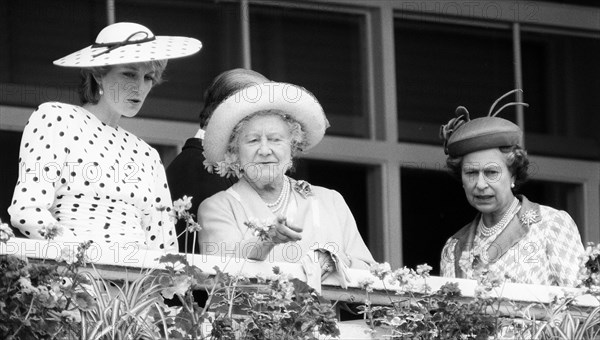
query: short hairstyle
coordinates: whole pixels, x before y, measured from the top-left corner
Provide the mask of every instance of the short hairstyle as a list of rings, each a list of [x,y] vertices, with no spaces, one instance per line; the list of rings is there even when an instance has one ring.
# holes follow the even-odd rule
[[[251,119],[261,116],[276,116],[281,118],[287,125],[291,136],[290,141],[292,163],[297,155],[303,151],[307,144],[306,133],[303,129],[301,124],[297,120],[290,116],[279,110],[264,110],[262,111],[258,111],[242,119],[234,128],[230,137],[226,153],[224,158],[236,163],[239,161],[239,143],[240,133]],[[289,166],[293,169],[293,163]]]
[[[99,89],[99,85],[96,80],[96,77],[102,77],[109,73],[112,68],[117,65],[106,65],[108,66],[90,67],[81,69],[81,83],[79,87],[79,97],[82,105],[88,103],[97,104],[100,98]],[[152,69],[154,73],[153,82],[153,86],[160,84],[163,80],[163,73],[167,65],[167,60],[155,60],[141,63],[138,64]]]
[[[213,112],[222,101],[234,94],[234,93],[247,87],[269,81],[266,77],[259,73],[252,70],[240,68],[229,70],[218,75],[204,93],[204,106],[199,116],[200,124],[200,128],[205,128],[207,125]]]
[[[505,156],[505,160],[507,167],[512,175],[515,177],[515,186],[512,190],[517,190],[519,186],[526,182],[528,178],[528,173],[529,161],[527,153],[525,149],[518,145],[508,146],[498,148]],[[462,181],[462,166],[464,156],[455,157],[447,156],[446,164],[452,174],[457,180]]]

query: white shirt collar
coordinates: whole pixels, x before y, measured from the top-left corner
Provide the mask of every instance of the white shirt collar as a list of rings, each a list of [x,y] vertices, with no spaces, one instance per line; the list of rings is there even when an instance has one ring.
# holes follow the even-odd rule
[[[204,139],[205,132],[204,130],[200,128],[197,133],[196,132],[195,138],[202,139]]]

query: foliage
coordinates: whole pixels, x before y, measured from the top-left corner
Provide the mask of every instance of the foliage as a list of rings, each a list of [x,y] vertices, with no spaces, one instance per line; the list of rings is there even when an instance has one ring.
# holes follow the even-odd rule
[[[76,251],[69,248],[65,248],[55,264],[48,264],[44,262],[31,262],[26,259],[11,255],[0,255],[0,321],[0,339],[34,339],[77,338],[81,328],[81,313],[91,309],[95,304],[94,298],[84,286],[90,282],[78,269],[86,264],[85,251],[89,248],[91,241],[79,245]],[[2,238],[5,243],[9,238]]]
[[[385,288],[387,283],[396,284],[401,288],[396,298],[389,296],[390,304],[377,306],[372,304],[369,298],[372,288],[373,281],[361,283],[367,292],[367,299],[363,306],[358,307],[373,330],[378,326],[389,329],[391,339],[485,339],[495,334],[498,328],[497,306],[495,306],[496,299],[491,299],[485,294],[479,294],[480,298],[470,301],[461,301],[461,292],[457,283],[445,283],[438,291],[431,293],[428,284],[424,284],[421,292],[415,292],[414,281],[418,279],[427,280],[431,267],[424,265],[418,266],[416,270],[405,267],[392,272],[388,263],[376,264],[371,267],[371,273],[383,282]],[[487,292],[495,287],[496,281],[482,290]]]
[[[75,249],[64,247],[55,262],[33,261],[11,255],[0,255],[0,339],[81,339],[88,340],[121,339],[317,339],[321,336],[336,336],[340,334],[334,307],[303,282],[290,277],[275,267],[268,277],[247,277],[226,272],[215,266],[210,274],[189,263],[184,255],[168,254],[158,259],[164,268],[133,273],[138,277],[115,284],[102,279],[97,271],[81,270],[89,265],[86,253],[92,241],[82,243]],[[358,307],[372,331],[379,327],[388,330],[390,339],[489,339],[500,338],[523,339],[600,339],[600,307],[582,308],[576,305],[577,294],[566,294],[549,304],[536,303],[521,305],[500,298],[503,279],[485,270],[479,277],[475,298],[464,298],[457,283],[448,282],[433,292],[427,283],[431,267],[424,265],[411,269],[405,267],[392,271],[388,263],[372,265],[371,277],[360,283],[368,295],[364,304]],[[589,244],[581,261],[579,276],[583,292],[600,297],[600,245]],[[195,239],[200,227],[188,211],[191,198],[185,197],[174,204],[175,218],[187,221],[186,238],[190,233]],[[390,301],[382,305],[374,305],[370,300],[375,279],[381,281]],[[40,234],[49,241],[62,234],[61,226],[51,225],[40,228]],[[250,221],[249,225],[260,236],[269,237],[269,223]],[[7,224],[0,224],[0,243],[5,243],[14,236]],[[501,304],[511,305],[514,314],[505,318],[500,311]],[[194,291],[205,291],[206,300],[197,300]],[[177,301],[176,306],[165,305],[165,298]],[[393,294],[388,285],[395,286]]]
[[[301,281],[290,278],[274,267],[274,274],[267,278],[252,278],[226,273],[215,267],[215,275],[211,278],[196,267],[190,265],[182,255],[167,255],[160,260],[167,265],[164,270],[157,274],[162,282],[162,295],[168,298],[175,296],[179,299],[181,307],[171,307],[165,314],[170,316],[162,319],[167,323],[168,336],[180,339],[317,339],[317,334],[330,335],[338,335],[337,318],[332,305],[318,296],[314,290]],[[203,287],[207,288],[208,298],[203,309],[193,298],[192,291]],[[206,327],[207,322],[211,327]]]

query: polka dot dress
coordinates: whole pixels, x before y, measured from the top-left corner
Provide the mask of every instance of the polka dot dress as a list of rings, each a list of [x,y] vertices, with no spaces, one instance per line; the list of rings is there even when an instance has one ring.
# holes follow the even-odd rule
[[[56,239],[81,242],[87,240],[112,246],[129,247],[133,244],[141,248],[175,250],[176,240],[174,225],[170,217],[172,203],[163,166],[157,152],[141,139],[119,127],[114,128],[103,123],[95,116],[81,107],[57,102],[42,104],[31,116],[24,130],[20,148],[19,175],[9,212],[12,224],[28,237],[38,239],[43,238],[38,231],[41,227],[56,224],[63,226],[63,235]]]

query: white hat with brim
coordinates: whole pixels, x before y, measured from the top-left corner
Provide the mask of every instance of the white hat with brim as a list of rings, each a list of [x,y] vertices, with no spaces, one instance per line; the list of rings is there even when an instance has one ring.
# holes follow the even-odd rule
[[[208,123],[203,141],[204,153],[207,162],[216,163],[224,161],[226,151],[234,128],[241,120],[256,112],[268,110],[277,110],[292,117],[300,123],[306,135],[307,146],[302,151],[306,151],[318,144],[322,139],[329,124],[327,120],[322,107],[312,93],[302,87],[292,84],[276,82],[266,82],[247,87],[235,93],[223,101],[214,111]]]
[[[136,23],[120,22],[105,27],[98,35],[94,44],[64,57],[54,61],[55,65],[66,67],[78,67],[82,68],[144,62],[184,57],[198,52],[202,46],[201,42],[193,38],[174,36],[156,36],[146,27]]]

